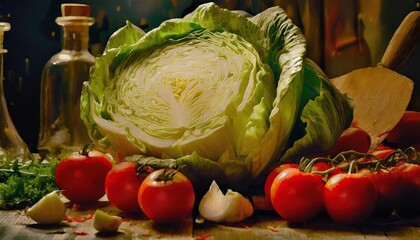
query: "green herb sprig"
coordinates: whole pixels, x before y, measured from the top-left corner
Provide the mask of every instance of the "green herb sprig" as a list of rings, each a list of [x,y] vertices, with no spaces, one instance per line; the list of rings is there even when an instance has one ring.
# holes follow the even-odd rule
[[[47,158],[41,161],[41,160],[32,155],[27,158],[14,158],[6,153],[0,156],[0,209],[22,209],[35,203],[48,193],[57,189],[55,181],[55,170],[59,161],[57,158]]]

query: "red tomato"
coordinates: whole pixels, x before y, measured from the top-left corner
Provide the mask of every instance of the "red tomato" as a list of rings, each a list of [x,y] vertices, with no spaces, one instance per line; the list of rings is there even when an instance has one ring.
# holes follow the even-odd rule
[[[331,166],[327,163],[323,162],[318,162],[314,163],[311,169],[311,171],[324,171],[329,169],[333,166]]]
[[[412,111],[406,111],[400,120],[394,128],[389,132],[387,136],[387,140],[391,143],[397,144],[398,147],[404,149],[410,146],[416,145],[420,145],[420,112]]]
[[[374,161],[376,161],[379,159],[383,159],[387,157],[396,151],[395,149],[384,145],[379,145],[371,154],[375,157],[370,156],[363,158],[358,159],[358,161],[362,163],[366,163]]]
[[[271,171],[268,176],[265,182],[264,188],[264,192],[268,200],[271,201],[270,193],[272,184],[275,178],[284,170],[290,168],[298,168],[298,165],[293,163],[287,163],[278,166]]]
[[[55,176],[58,187],[62,190],[62,194],[72,202],[78,204],[86,204],[95,202],[101,198],[105,193],[104,183],[107,173],[112,169],[112,164],[106,155],[101,152],[94,150],[87,152],[85,148],[81,153],[77,152],[73,153],[69,156],[60,161],[56,169]]]
[[[373,214],[381,217],[388,216],[395,210],[397,206],[403,205],[404,196],[406,195],[406,191],[404,187],[403,179],[398,175],[387,170],[382,169],[378,171],[373,171],[367,175],[373,182],[377,191],[377,201],[376,208]]]
[[[138,194],[138,202],[142,210],[147,217],[159,223],[173,223],[182,221],[190,217],[194,205],[195,197],[193,186],[187,177],[178,171],[170,169],[159,169],[147,176],[141,184]]]
[[[357,127],[350,127],[346,129],[345,129],[335,144],[330,151],[330,155],[333,157],[337,155],[342,152],[352,150],[363,153],[365,153],[369,150],[371,143],[371,139],[368,133],[362,129]]]
[[[385,158],[396,151],[397,150],[391,147],[380,144],[372,153],[373,155],[380,159],[384,159]]]
[[[334,167],[333,166],[327,163],[323,162],[316,162],[311,169],[311,172],[315,172],[314,171],[318,172],[322,172],[333,168],[334,169],[329,173],[328,177],[334,176],[335,175],[341,173],[341,169],[338,167],[332,168]]]
[[[107,174],[105,182],[105,191],[109,201],[112,205],[123,211],[128,212],[136,212],[141,211],[137,200],[138,192],[140,185],[143,180],[148,174],[147,172],[143,173],[139,173],[137,169],[137,163],[130,161],[127,161],[116,164],[111,171]]]
[[[323,209],[323,201],[322,197],[324,185],[321,175],[301,172],[297,169],[293,168],[289,168],[281,172],[274,180],[271,189],[271,200],[273,207],[280,216],[290,222],[304,222],[318,215]]]
[[[397,207],[397,214],[402,217],[414,217],[420,215],[420,165],[414,164],[404,163],[396,168],[396,172],[401,176],[407,189],[407,193],[405,198],[404,203]]]
[[[370,217],[375,209],[377,198],[377,194],[374,183],[365,175],[359,174],[351,174],[341,173],[343,174],[338,174],[330,178],[327,182],[325,186],[323,195],[325,208],[329,216],[337,223],[352,224],[360,223]]]

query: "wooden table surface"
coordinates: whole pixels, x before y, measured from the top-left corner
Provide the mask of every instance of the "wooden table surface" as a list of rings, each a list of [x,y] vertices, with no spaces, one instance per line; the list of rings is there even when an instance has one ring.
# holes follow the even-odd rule
[[[67,219],[57,226],[51,227],[40,226],[24,215],[24,211],[0,211],[0,239],[40,239],[44,240],[55,239],[161,239],[277,239],[349,239],[353,240],[364,239],[378,240],[387,239],[420,239],[420,218],[404,221],[394,218],[378,220],[372,220],[359,227],[342,226],[333,223],[326,217],[319,217],[305,224],[292,226],[280,218],[275,212],[267,211],[258,211],[250,218],[243,222],[236,224],[218,224],[194,220],[190,220],[174,225],[158,225],[140,214],[133,216],[125,215],[105,201],[101,201],[96,205],[76,210],[70,206],[67,215]],[[98,233],[92,226],[92,217],[95,209],[100,209],[111,214],[122,216],[124,220],[117,233],[109,235]]]

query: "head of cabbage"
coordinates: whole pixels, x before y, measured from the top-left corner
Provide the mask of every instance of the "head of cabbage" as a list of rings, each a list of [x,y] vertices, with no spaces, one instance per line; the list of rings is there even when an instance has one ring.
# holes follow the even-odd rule
[[[211,2],[200,6],[194,11],[183,18],[167,20],[158,27],[146,33],[129,22],[111,36],[103,54],[97,58],[95,65],[92,69],[89,81],[84,83],[81,101],[81,116],[95,144],[112,153],[117,160],[128,158],[156,168],[167,167],[180,168],[195,182],[205,182],[205,189],[214,178],[221,185],[237,190],[245,190],[259,176],[281,162],[298,161],[300,157],[329,149],[352,119],[352,108],[347,98],[339,93],[315,64],[305,57],[306,46],[304,36],[280,7],[272,7],[254,16],[248,17],[241,13],[220,8]]]

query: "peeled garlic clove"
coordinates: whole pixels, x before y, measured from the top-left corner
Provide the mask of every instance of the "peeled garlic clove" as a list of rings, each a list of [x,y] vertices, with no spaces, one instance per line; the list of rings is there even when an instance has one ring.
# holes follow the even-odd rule
[[[118,231],[119,227],[120,226],[122,222],[122,218],[118,216],[116,216],[110,215],[100,210],[96,210],[93,217],[93,226],[97,231],[102,232],[114,232]]]
[[[229,189],[224,196],[219,187],[215,181],[213,181],[207,193],[203,197],[199,205],[199,212],[202,217],[207,220],[215,222],[239,222],[244,220],[252,215],[254,210],[252,205],[249,200],[240,194]]]
[[[53,191],[43,197],[35,204],[31,207],[27,209],[25,215],[29,217],[35,221],[40,224],[57,224],[61,222],[64,218],[66,213],[66,209],[64,204],[58,195],[57,191]]]

